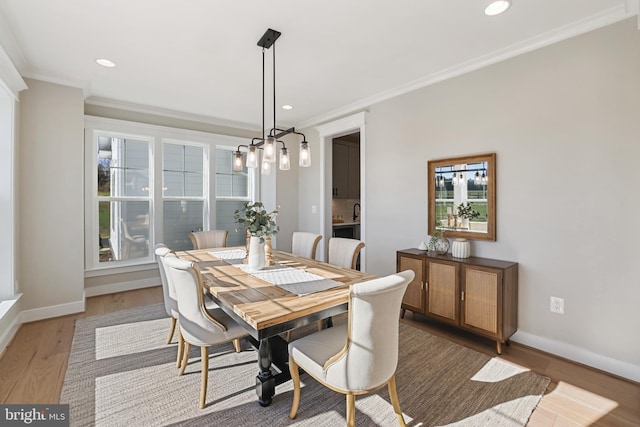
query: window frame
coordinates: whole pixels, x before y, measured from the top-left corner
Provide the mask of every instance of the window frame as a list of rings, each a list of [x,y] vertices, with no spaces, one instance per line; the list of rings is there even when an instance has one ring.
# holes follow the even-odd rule
[[[207,230],[216,227],[216,182],[215,165],[217,149],[231,149],[235,151],[237,146],[246,143],[246,138],[212,133],[167,127],[85,115],[85,200],[84,204],[85,216],[85,231],[84,235],[85,253],[85,271],[88,276],[97,276],[105,274],[112,274],[114,270],[123,272],[147,269],[156,261],[153,251],[155,244],[164,240],[163,201],[168,200],[196,200],[190,197],[164,197],[162,189],[163,163],[163,143],[172,144],[202,146],[208,154],[204,154],[207,159],[203,172],[207,177],[204,183],[205,208],[203,214],[203,229]],[[97,134],[147,141],[150,141],[150,156],[149,172],[150,186],[149,256],[132,260],[99,262],[99,248],[98,235],[99,231],[97,181]],[[249,189],[249,199],[253,200],[257,191],[259,174],[251,173],[248,181]]]

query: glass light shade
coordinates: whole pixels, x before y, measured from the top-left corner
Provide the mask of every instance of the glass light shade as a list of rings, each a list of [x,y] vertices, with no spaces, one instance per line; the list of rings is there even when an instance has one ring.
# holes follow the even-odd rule
[[[267,161],[271,163],[275,163],[276,159],[275,152],[275,145],[276,141],[274,137],[270,136],[266,138],[263,148],[263,161]]]
[[[252,145],[249,146],[249,150],[246,161],[246,167],[249,168],[257,168],[257,159],[256,146],[252,144]]]
[[[474,184],[479,185],[481,183],[481,179],[480,175],[478,171],[476,171],[474,178]]]
[[[459,185],[463,186],[465,185],[465,181],[463,173],[460,173],[459,177],[458,182]]]
[[[299,166],[302,167],[310,167],[311,163],[310,154],[310,150],[308,144],[308,142],[304,141],[300,143],[299,162]]]
[[[280,151],[279,168],[281,170],[289,170],[290,168],[290,160],[287,148],[283,147]]]
[[[233,171],[238,172],[242,172],[243,170],[243,161],[242,154],[239,150],[234,153],[233,167]]]
[[[510,6],[511,1],[505,0],[499,0],[497,1],[492,1],[485,9],[485,14],[489,16],[494,16],[502,13],[506,11]]]
[[[481,182],[484,186],[485,185],[488,183],[488,176],[483,172],[482,176],[481,177]]]
[[[272,166],[271,162],[265,159],[264,158],[262,162],[261,173],[263,175],[270,175],[271,173]]]
[[[452,179],[452,185],[454,186],[458,185],[458,182],[457,173],[454,173]]]

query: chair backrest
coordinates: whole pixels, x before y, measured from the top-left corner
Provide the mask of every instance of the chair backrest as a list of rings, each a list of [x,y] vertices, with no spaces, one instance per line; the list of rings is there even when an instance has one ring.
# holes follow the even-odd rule
[[[177,298],[180,330],[185,340],[194,345],[209,345],[214,342],[227,328],[215,320],[205,311],[203,286],[200,274],[194,267],[193,262],[174,257],[165,257],[164,261],[169,282],[173,283]]]
[[[346,268],[355,269],[358,255],[361,250],[366,245],[362,241],[354,239],[332,237],[329,240],[328,263]]]
[[[415,275],[413,271],[407,270],[389,276],[355,284],[350,287],[348,329],[347,344],[341,352],[331,358],[325,365],[327,381],[336,387],[351,391],[370,390],[386,383],[396,371],[398,358],[399,334],[399,318],[402,299],[408,285]]]
[[[221,247],[226,247],[227,243],[228,230],[211,230],[209,231],[205,231],[193,232],[189,234],[189,236],[193,244],[194,249],[216,248]]]
[[[316,251],[318,244],[322,238],[323,235],[306,232],[294,232],[292,236],[292,253],[299,256],[315,259],[316,255]]]
[[[157,262],[159,267],[159,271],[162,285],[164,302],[167,315],[177,318],[178,314],[177,302],[174,289],[169,283],[166,272],[166,267],[164,263],[164,258],[167,256],[175,256],[172,251],[163,244],[160,243],[155,246],[155,253]]]

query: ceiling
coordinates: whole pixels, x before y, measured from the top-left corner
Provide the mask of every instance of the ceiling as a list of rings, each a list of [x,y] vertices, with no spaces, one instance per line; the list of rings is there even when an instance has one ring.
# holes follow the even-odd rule
[[[215,123],[259,129],[262,118],[262,54],[257,42],[268,27],[283,32],[276,44],[276,96],[278,125],[312,126],[350,112],[362,110],[371,104],[636,15],[639,0],[516,0],[504,14],[492,17],[483,15],[485,0],[325,0],[321,1],[287,0],[182,0],[0,0],[0,43],[23,76],[82,88],[88,103],[110,105],[180,117],[190,117]],[[271,49],[267,51],[266,126],[272,124]],[[116,68],[103,68],[94,61],[104,57],[116,63]],[[287,112],[279,107],[286,103],[295,107]]]

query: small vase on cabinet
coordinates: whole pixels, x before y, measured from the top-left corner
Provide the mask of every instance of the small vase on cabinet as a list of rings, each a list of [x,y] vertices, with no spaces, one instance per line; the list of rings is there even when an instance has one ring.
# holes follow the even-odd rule
[[[460,258],[468,258],[470,255],[470,242],[463,238],[456,238],[453,242],[451,246],[451,253],[453,257]]]

